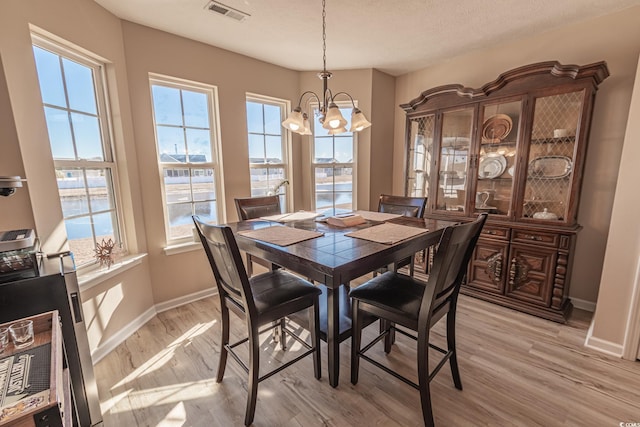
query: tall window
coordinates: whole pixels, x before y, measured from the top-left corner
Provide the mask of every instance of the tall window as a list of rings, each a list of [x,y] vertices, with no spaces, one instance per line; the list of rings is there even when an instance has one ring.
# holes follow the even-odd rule
[[[76,264],[80,267],[95,262],[95,244],[110,240],[117,244],[122,242],[119,224],[114,181],[116,173],[108,127],[108,113],[104,97],[105,90],[103,64],[69,49],[58,46],[49,41],[34,35],[33,49],[50,142],[56,173],[57,183],[70,250],[74,253]]]
[[[337,135],[331,135],[322,126],[318,119],[318,115],[316,110],[314,125],[314,142],[313,153],[314,185],[315,207],[316,211],[323,211],[327,209],[343,209],[350,210],[354,209],[354,166],[355,162],[354,137],[353,132],[347,132]],[[351,108],[340,108],[341,113],[347,120],[347,130],[350,126]]]
[[[168,244],[191,240],[193,226],[192,215],[197,215],[205,221],[216,223],[220,220],[220,177],[216,143],[217,139],[214,104],[216,100],[216,91],[214,87],[154,75],[151,79],[151,88],[155,127],[160,169],[162,178],[167,239]]]
[[[283,210],[288,209],[287,196],[289,192],[287,135],[283,130],[281,123],[284,119],[287,106],[285,101],[262,97],[255,95],[248,95],[246,105],[249,154],[249,162],[251,178],[251,197],[279,194],[280,198],[280,204]]]

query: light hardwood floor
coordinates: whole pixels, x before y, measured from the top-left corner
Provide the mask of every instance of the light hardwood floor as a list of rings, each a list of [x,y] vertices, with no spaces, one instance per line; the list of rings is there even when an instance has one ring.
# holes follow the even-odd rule
[[[457,337],[463,392],[454,388],[449,370],[446,366],[432,382],[432,398],[437,426],[618,426],[622,422],[640,422],[640,362],[624,361],[583,348],[589,315],[578,310],[568,325],[561,325],[461,295],[458,308]],[[159,314],[96,365],[96,373],[106,426],[223,426],[242,425],[246,400],[246,375],[230,357],[224,381],[217,385],[215,378],[219,352],[219,306],[217,297],[211,297]],[[313,378],[312,360],[307,358],[260,384],[254,426],[413,426],[422,424],[418,392],[366,362],[361,362],[360,381],[355,387],[349,381],[349,360],[350,344],[348,340],[341,345],[340,385],[334,389],[329,386],[326,371],[326,347],[323,342],[323,377],[319,382]],[[413,342],[400,334],[390,356],[385,358],[381,343],[368,354],[377,354],[403,373],[415,376]],[[267,334],[263,334],[262,367],[268,368],[281,359],[282,353]],[[443,345],[444,322],[439,323],[432,334],[434,342]],[[233,336],[243,334],[242,323],[231,314]],[[298,343],[290,342],[292,353],[299,349]],[[371,337],[378,323],[367,328]]]

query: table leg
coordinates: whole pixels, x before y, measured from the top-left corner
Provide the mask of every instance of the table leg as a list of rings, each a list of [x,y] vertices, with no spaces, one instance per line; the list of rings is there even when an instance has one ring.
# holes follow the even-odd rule
[[[327,287],[327,335],[328,357],[328,362],[329,382],[332,387],[337,387],[339,380],[339,367],[340,363],[339,344],[339,304],[340,294],[339,289],[334,289],[328,286]]]

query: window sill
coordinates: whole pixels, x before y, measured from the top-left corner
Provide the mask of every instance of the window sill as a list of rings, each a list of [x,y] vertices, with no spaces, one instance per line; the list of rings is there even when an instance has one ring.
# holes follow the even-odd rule
[[[125,272],[136,266],[140,265],[142,261],[147,255],[145,252],[141,254],[130,255],[121,259],[118,263],[114,264],[108,269],[104,267],[89,271],[83,274],[78,276],[79,287],[81,291],[87,290],[102,283],[102,282]]]
[[[202,244],[199,242],[186,242],[188,243],[177,244],[168,246],[163,249],[166,256],[168,256],[202,249]]]

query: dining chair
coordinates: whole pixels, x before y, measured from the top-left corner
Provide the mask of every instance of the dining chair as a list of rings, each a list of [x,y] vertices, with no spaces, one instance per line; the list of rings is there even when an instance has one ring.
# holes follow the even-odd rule
[[[457,360],[455,333],[455,322],[457,301],[460,287],[466,275],[467,267],[482,228],[488,215],[484,212],[473,222],[446,228],[443,233],[435,256],[432,270],[427,282],[399,273],[389,271],[351,290],[353,322],[352,326],[351,381],[355,385],[358,381],[360,359],[365,360],[419,390],[424,422],[426,426],[434,426],[429,383],[444,365],[449,361],[455,387],[462,391],[462,387]],[[384,351],[388,354],[391,350],[391,336],[394,331],[417,341],[418,384],[364,354],[384,338]],[[383,326],[380,334],[368,344],[361,348],[362,320],[365,313],[379,317]],[[447,318],[446,333],[447,349],[443,349],[429,342],[430,329],[446,314]],[[444,355],[433,370],[429,373],[429,347]],[[398,325],[407,329],[398,329]]]
[[[264,216],[275,215],[281,213],[280,200],[279,196],[275,195],[271,196],[256,197],[242,198],[235,198],[235,202],[238,218],[243,221],[251,219],[255,219]],[[247,274],[251,277],[253,274],[253,263],[261,265],[271,270],[278,267],[270,262],[261,258],[246,254],[246,264]]]
[[[220,353],[216,381],[221,382],[224,376],[228,353],[233,357],[248,374],[248,395],[244,424],[249,425],[253,422],[256,406],[258,383],[268,378],[308,355],[313,355],[314,377],[319,380],[321,375],[319,320],[319,296],[322,291],[305,280],[281,269],[271,271],[249,278],[242,262],[241,256],[232,230],[227,226],[210,225],[201,221],[196,215],[192,217],[214,275],[220,303],[222,334],[220,342]],[[287,333],[307,350],[291,360],[260,376],[260,334],[284,324],[283,318],[303,310],[309,310],[309,329],[311,340],[311,345],[286,326],[282,328],[282,343]],[[233,343],[229,342],[230,328],[229,311],[232,311],[246,322],[248,337]],[[248,342],[249,358],[248,367],[233,348]]]
[[[411,197],[381,194],[379,198],[378,212],[397,214],[410,217],[422,218],[425,211],[427,199],[426,197]],[[405,266],[409,266],[409,273],[412,277],[414,273],[414,256],[399,261],[395,265],[395,269],[401,268]],[[388,270],[385,268],[374,271],[374,277],[379,273],[383,273]]]

